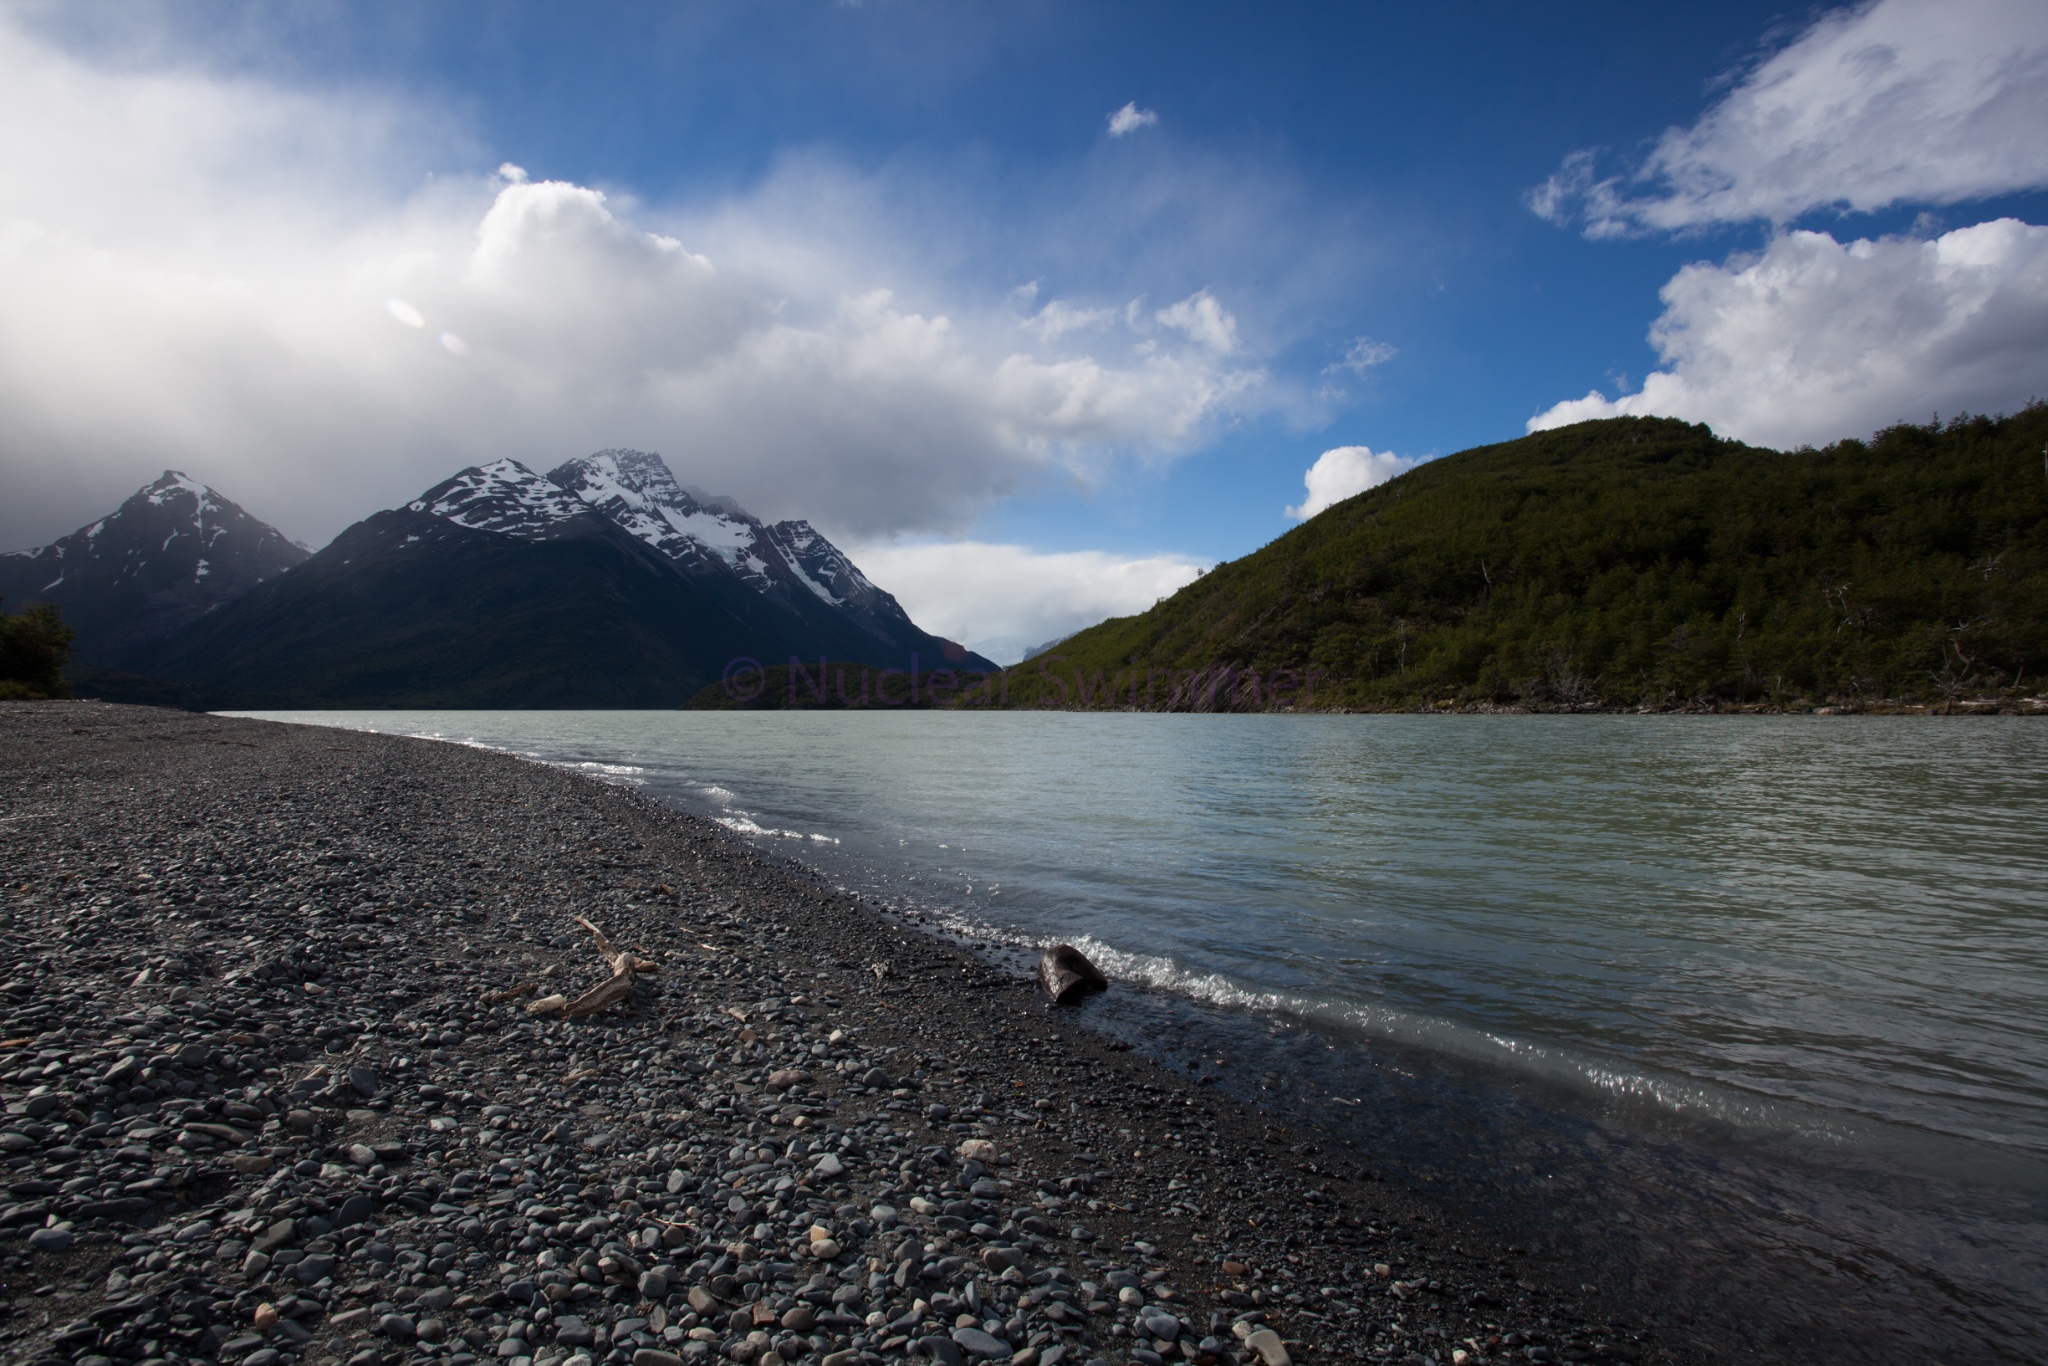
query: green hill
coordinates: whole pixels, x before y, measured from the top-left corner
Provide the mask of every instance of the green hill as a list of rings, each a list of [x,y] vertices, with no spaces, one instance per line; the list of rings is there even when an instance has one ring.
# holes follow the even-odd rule
[[[1332,508],[1248,557],[1222,565],[1145,614],[1102,622],[1009,674],[1007,705],[1227,709],[1297,706],[1402,709],[1428,705],[1670,707],[1956,700],[2024,688],[2048,671],[2048,404],[2009,417],[1891,428],[1872,439],[1784,453],[1718,439],[1708,428],[1662,418],[1588,422],[1442,458]]]

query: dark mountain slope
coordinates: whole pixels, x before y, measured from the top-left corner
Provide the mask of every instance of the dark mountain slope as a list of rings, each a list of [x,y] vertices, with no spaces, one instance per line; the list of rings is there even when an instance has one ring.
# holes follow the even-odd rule
[[[1659,418],[1585,423],[1443,458],[1333,508],[1244,559],[1221,566],[1150,611],[1083,631],[1022,671],[1010,690],[1012,705],[1107,705],[1102,688],[1129,706],[1134,662],[1138,705],[1167,705],[1175,683],[1201,697],[1221,666],[1265,672],[1259,700],[1241,679],[1207,705],[1270,705],[1271,669],[1316,670],[1315,704],[1394,708],[1441,702],[1580,706],[1675,705],[1816,699],[1947,698],[2034,682],[2048,669],[2048,405],[2010,417],[1898,428],[1822,450],[1781,453],[1718,440],[1707,428]]]
[[[129,496],[114,513],[36,550],[0,554],[0,599],[16,609],[40,600],[54,603],[77,634],[73,655],[90,665],[125,666],[184,626],[304,560],[309,553],[213,490],[175,471],[166,471],[158,480]]]
[[[675,705],[720,673],[725,643],[760,630],[761,603],[747,594],[678,593],[671,569],[643,547],[595,516],[575,531],[534,543],[467,527],[421,512],[399,510],[377,514],[351,528],[311,561],[189,630],[148,661],[149,673],[231,693],[245,706],[634,707]]]

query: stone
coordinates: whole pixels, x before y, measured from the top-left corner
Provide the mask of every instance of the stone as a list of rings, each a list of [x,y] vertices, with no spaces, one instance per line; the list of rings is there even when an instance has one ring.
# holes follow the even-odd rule
[[[1039,982],[1056,1003],[1067,1004],[1087,994],[1107,989],[1107,978],[1077,949],[1065,943],[1046,948],[1041,957],[1038,968]]]
[[[1177,1341],[1181,1335],[1182,1325],[1176,1317],[1158,1310],[1154,1307],[1141,1312],[1139,1318],[1144,1330],[1153,1338],[1170,1342]]]
[[[682,1357],[670,1352],[647,1348],[641,1348],[634,1351],[632,1357],[632,1366],[681,1366]]]
[[[303,1285],[309,1286],[334,1273],[339,1260],[332,1254],[314,1254],[304,1258],[291,1268],[292,1274]]]
[[[668,1294],[669,1283],[667,1275],[659,1269],[644,1271],[639,1277],[637,1283],[638,1293],[643,1300],[658,1301],[664,1298]]]
[[[786,1311],[781,1317],[780,1322],[782,1327],[792,1332],[808,1335],[816,1323],[815,1313],[809,1305],[799,1304]]]
[[[378,1322],[377,1331],[383,1335],[401,1343],[413,1341],[415,1335],[415,1325],[412,1319],[397,1313],[386,1313]]]
[[[955,1328],[952,1333],[952,1341],[971,1357],[985,1361],[1009,1357],[1013,1351],[1011,1344],[979,1328],[962,1326]]]
[[[371,1219],[375,1211],[375,1202],[368,1193],[357,1192],[342,1202],[335,1212],[334,1223],[337,1228],[347,1228]]]
[[[63,1228],[46,1227],[33,1230],[26,1241],[31,1250],[41,1252],[60,1252],[69,1249],[75,1241],[75,1236],[71,1230]]]
[[[832,1180],[845,1175],[846,1168],[835,1155],[828,1153],[819,1157],[813,1167],[813,1175],[826,1180]]]
[[[380,1086],[378,1074],[371,1068],[361,1066],[349,1068],[347,1075],[349,1085],[366,1100],[378,1096]]]
[[[1264,1366],[1291,1366],[1291,1358],[1279,1335],[1269,1328],[1258,1328],[1244,1338],[1245,1347],[1258,1355]]]

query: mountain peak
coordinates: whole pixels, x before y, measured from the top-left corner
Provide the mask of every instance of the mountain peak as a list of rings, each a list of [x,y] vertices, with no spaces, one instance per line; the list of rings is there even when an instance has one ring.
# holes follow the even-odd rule
[[[118,664],[147,644],[308,558],[308,552],[203,483],[177,470],[168,470],[127,497],[115,511],[44,547],[0,556],[0,597],[14,603],[53,601],[78,632],[75,652],[85,662]]]
[[[430,489],[407,506],[413,512],[426,512],[465,527],[531,539],[550,535],[560,523],[584,513],[584,505],[558,485],[515,460],[504,457],[484,465],[470,467]]]

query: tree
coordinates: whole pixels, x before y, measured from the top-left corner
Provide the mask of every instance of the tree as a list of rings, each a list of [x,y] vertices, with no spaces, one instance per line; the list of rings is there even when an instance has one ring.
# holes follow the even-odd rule
[[[25,700],[69,697],[69,690],[61,676],[75,632],[64,622],[54,603],[35,603],[17,615],[0,614],[0,700]]]

